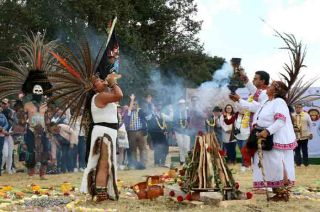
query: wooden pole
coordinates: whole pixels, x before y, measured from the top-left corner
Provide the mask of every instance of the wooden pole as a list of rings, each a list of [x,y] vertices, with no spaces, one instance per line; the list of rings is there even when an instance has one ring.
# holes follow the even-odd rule
[[[267,201],[271,200],[270,199],[267,187],[267,183],[266,182],[264,169],[263,164],[263,158],[262,143],[263,139],[259,138],[258,141],[258,154],[259,160],[258,164],[259,168],[261,168],[262,175],[263,177],[263,181],[265,186],[266,192]]]

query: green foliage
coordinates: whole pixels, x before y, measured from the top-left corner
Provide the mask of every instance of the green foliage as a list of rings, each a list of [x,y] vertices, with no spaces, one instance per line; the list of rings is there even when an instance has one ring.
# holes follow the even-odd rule
[[[188,87],[198,85],[211,78],[212,73],[222,65],[224,58],[211,57],[203,53],[203,47],[196,36],[201,28],[201,22],[192,19],[197,12],[197,7],[193,0],[86,0],[1,0],[0,5],[0,61],[13,57],[19,43],[23,40],[23,36],[31,31],[36,32],[46,32],[46,40],[58,39],[63,42],[71,42],[79,38],[79,34],[86,32],[93,34],[106,36],[105,31],[108,22],[116,15],[118,19],[116,30],[120,43],[121,58],[120,67],[123,78],[120,82],[125,91],[133,92],[144,95],[150,81],[149,76],[152,67],[160,67],[163,76],[169,72],[188,80]]]
[[[189,51],[181,52],[181,53],[173,55],[164,61],[161,65],[161,69],[165,75],[170,75],[171,72],[176,76],[182,77],[186,79],[191,79],[187,86],[190,87],[198,86],[205,81],[210,81],[215,70],[219,69],[225,61],[223,58],[217,57],[211,57],[199,51],[193,51]]]

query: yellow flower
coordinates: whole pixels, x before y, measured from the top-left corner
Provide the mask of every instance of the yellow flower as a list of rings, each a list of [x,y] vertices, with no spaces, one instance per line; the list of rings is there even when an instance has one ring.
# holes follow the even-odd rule
[[[118,189],[119,190],[121,190],[123,186],[123,181],[119,180],[117,180],[117,184],[116,182]]]
[[[3,192],[7,192],[12,190],[13,188],[10,186],[4,186],[2,189]]]
[[[41,187],[37,185],[32,185],[32,190],[33,192],[38,191],[40,191]]]
[[[64,193],[70,192],[72,190],[72,186],[71,183],[66,182],[62,184],[61,187],[61,192]]]
[[[69,211],[70,210],[74,209],[74,205],[75,207],[74,202],[71,202],[67,204],[66,207]]]

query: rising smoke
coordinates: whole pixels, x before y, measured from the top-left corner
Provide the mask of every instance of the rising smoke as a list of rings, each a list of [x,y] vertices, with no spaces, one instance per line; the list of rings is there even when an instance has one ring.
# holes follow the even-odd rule
[[[230,92],[227,86],[229,82],[229,79],[233,72],[232,68],[229,63],[224,63],[221,69],[215,71],[211,79],[213,80],[202,83],[198,88],[192,89],[185,85],[185,81],[180,77],[171,74],[171,76],[162,77],[159,70],[155,69],[150,72],[150,76],[151,82],[148,88],[154,95],[156,100],[166,104],[176,104],[178,100],[182,98],[186,99],[188,105],[191,106],[191,97],[197,97],[197,104],[195,109],[199,112],[205,116],[208,110],[212,110],[214,106],[224,107],[227,103],[231,103],[228,96]]]
[[[120,73],[123,77],[119,82],[122,87],[131,89],[124,90],[125,99],[122,104],[129,104],[129,97],[133,92],[141,103],[145,96],[138,95],[146,92],[140,88],[148,87],[148,92],[153,96],[155,101],[160,102],[165,105],[171,104],[175,105],[179,99],[184,98],[189,106],[191,105],[190,101],[191,97],[196,96],[198,100],[196,108],[198,111],[204,114],[209,108],[211,111],[214,106],[224,107],[226,103],[230,102],[228,95],[230,92],[227,86],[229,82],[229,79],[233,72],[229,63],[225,62],[222,67],[214,72],[211,81],[204,82],[197,89],[190,89],[186,80],[176,75],[172,72],[165,76],[161,76],[161,71],[153,64],[144,64],[145,68],[137,67],[137,55],[132,55],[131,48],[120,46]],[[97,55],[107,36],[98,32],[90,26],[86,26],[85,31],[80,32],[83,27],[83,22],[79,21],[79,35],[88,39],[92,54],[91,56],[93,60],[96,59]],[[67,42],[71,48],[75,48],[75,43],[69,42],[70,38],[66,32],[60,31],[57,34],[57,38],[61,41]],[[145,72],[140,71],[143,69],[152,70]],[[101,55],[104,52],[100,52]]]

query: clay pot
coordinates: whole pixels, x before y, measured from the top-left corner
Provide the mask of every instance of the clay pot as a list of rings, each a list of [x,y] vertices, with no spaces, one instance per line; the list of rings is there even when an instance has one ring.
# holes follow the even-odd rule
[[[138,197],[138,199],[148,199],[148,195],[146,190],[140,190],[140,191],[136,193]]]
[[[132,187],[133,191],[137,194],[139,200],[140,199],[145,199],[149,198],[147,196],[147,182],[141,182],[137,184]]]
[[[148,199],[154,199],[160,196],[163,196],[164,194],[164,192],[163,187],[162,187],[158,185],[152,185],[151,187],[150,185],[147,191],[147,195]]]

